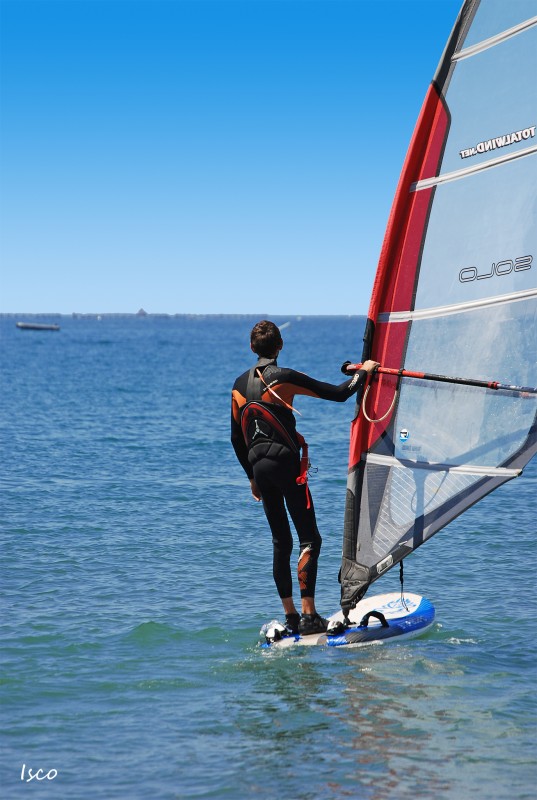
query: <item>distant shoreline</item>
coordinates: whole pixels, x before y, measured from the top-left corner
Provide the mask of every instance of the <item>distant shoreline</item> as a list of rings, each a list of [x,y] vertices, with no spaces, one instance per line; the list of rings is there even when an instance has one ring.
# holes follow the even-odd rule
[[[222,318],[245,319],[254,318],[258,319],[269,318],[291,320],[319,317],[326,318],[363,318],[367,314],[295,314],[240,313],[177,313],[173,314],[159,313],[146,313],[142,314],[136,313],[110,312],[106,313],[73,313],[69,314],[54,312],[35,312],[31,313],[21,312],[0,312],[0,319],[30,320],[45,319],[78,319],[82,320],[89,319],[101,320],[108,319],[167,319],[190,318]]]

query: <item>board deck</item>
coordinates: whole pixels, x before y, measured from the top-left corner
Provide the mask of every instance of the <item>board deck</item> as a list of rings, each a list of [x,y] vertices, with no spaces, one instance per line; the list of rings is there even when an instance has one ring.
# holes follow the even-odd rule
[[[351,625],[345,631],[333,635],[325,633],[305,636],[295,635],[287,635],[276,641],[270,641],[270,623],[261,630],[267,637],[262,647],[283,648],[299,645],[305,646],[322,645],[335,647],[339,646],[362,645],[382,641],[409,638],[422,634],[430,628],[434,622],[435,612],[433,604],[427,599],[418,594],[404,593],[404,602],[400,593],[387,593],[363,599],[349,614]],[[379,619],[371,617],[366,625],[360,624],[364,616],[373,611],[381,612],[389,626],[385,628]],[[329,618],[329,622],[343,621],[343,611],[338,611]]]

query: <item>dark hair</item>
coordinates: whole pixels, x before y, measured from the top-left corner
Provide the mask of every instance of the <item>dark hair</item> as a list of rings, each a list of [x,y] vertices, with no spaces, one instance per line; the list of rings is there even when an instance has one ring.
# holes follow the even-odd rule
[[[262,320],[255,325],[251,331],[250,340],[253,351],[260,356],[268,358],[273,357],[277,350],[283,346],[283,341],[279,329],[273,322],[266,320]]]

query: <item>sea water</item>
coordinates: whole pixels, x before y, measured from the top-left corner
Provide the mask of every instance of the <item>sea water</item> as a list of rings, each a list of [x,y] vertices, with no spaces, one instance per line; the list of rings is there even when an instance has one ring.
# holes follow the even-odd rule
[[[249,486],[229,443],[230,390],[236,376],[251,365],[248,337],[254,317],[61,318],[61,332],[17,331],[14,318],[1,318],[2,574],[2,713],[1,797],[82,800],[162,800],[200,798],[319,800],[365,799],[516,800],[536,797],[536,591],[537,463],[456,520],[405,562],[406,588],[431,598],[438,612],[433,630],[420,639],[355,649],[309,648],[272,652],[257,646],[261,624],[282,614],[271,577],[271,541],[262,509],[250,496]],[[326,615],[337,610],[349,426],[354,406],[298,397],[299,428],[309,443],[316,472],[310,481],[323,540],[317,606]],[[364,318],[280,318],[285,344],[280,363],[339,384],[341,362],[360,358]],[[398,591],[398,570],[391,571],[369,591]]]

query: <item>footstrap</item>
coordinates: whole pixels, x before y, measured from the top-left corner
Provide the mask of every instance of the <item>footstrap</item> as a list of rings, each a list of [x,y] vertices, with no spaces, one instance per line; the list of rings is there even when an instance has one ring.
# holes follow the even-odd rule
[[[381,622],[382,627],[390,627],[384,615],[378,611],[374,610],[367,613],[362,619],[360,623],[360,627],[368,627],[369,620],[372,616],[377,619]]]

